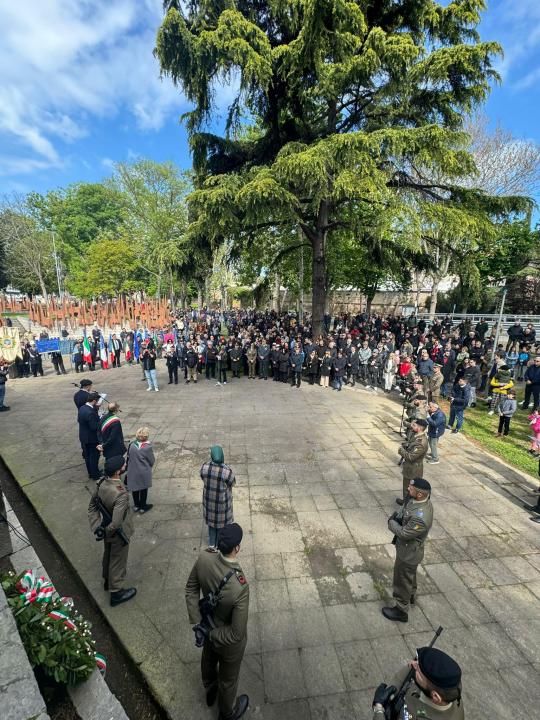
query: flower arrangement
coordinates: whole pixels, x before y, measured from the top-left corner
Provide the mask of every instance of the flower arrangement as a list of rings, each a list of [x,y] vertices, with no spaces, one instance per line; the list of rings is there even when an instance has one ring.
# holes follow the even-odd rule
[[[73,685],[87,678],[97,666],[104,675],[106,667],[106,660],[94,650],[95,643],[91,635],[91,624],[78,613],[71,598],[59,596],[51,582],[43,576],[37,578],[32,570],[26,570],[18,576],[13,573],[4,574],[0,579],[10,607],[13,613],[32,668],[38,668],[60,684]]]

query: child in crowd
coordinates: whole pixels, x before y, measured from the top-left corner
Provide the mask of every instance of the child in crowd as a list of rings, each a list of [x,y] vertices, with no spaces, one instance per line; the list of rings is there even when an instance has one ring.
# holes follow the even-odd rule
[[[523,380],[524,373],[527,367],[530,357],[529,346],[525,346],[519,351],[518,363],[516,371],[516,378],[519,382]]]
[[[491,397],[488,414],[492,416],[499,405],[502,399],[507,396],[508,391],[513,388],[513,383],[508,366],[505,364],[500,366],[500,367],[491,380]]]
[[[528,452],[533,455],[537,455],[540,451],[540,416],[537,409],[532,414],[528,416],[529,424],[531,428],[532,433],[531,440],[531,446]]]
[[[509,435],[510,421],[517,409],[516,395],[514,389],[509,389],[505,397],[502,397],[499,403],[499,422],[497,436],[505,436]]]

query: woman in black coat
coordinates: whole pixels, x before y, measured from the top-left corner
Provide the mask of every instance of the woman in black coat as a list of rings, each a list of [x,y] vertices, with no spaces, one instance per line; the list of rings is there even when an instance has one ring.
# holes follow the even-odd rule
[[[312,351],[309,355],[306,363],[307,367],[307,372],[309,380],[309,384],[313,385],[317,376],[319,367],[319,361],[316,350],[312,350]]]
[[[281,352],[279,360],[279,371],[280,381],[285,383],[287,382],[289,363],[289,358],[290,356],[286,346],[284,346]]]

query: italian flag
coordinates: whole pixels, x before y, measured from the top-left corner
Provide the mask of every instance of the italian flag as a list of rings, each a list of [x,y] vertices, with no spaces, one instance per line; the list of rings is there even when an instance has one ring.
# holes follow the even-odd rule
[[[85,332],[83,343],[83,359],[85,363],[90,364],[92,363],[92,358],[89,341],[87,336]]]
[[[100,353],[101,365],[102,369],[108,369],[108,355],[107,350],[104,343],[102,334],[101,336],[100,334]]]

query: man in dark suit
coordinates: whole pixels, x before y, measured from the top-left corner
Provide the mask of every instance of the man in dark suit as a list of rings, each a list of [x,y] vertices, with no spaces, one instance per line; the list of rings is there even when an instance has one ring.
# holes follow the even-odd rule
[[[99,419],[97,411],[97,403],[101,396],[95,392],[90,392],[86,403],[80,407],[78,412],[79,436],[88,473],[89,478],[98,481],[100,478],[99,467],[99,457],[102,449],[99,425]]]
[[[80,388],[74,395],[74,402],[77,408],[77,410],[85,404],[88,400],[88,396],[92,389],[92,381],[83,378],[80,382]]]
[[[121,341],[117,338],[116,334],[112,334],[112,339],[110,351],[114,354],[113,359],[113,367],[120,367],[120,358],[122,345]]]

